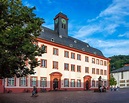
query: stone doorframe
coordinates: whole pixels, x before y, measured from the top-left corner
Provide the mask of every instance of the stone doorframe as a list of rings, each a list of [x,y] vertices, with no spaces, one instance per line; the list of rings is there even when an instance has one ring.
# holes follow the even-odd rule
[[[89,83],[89,89],[91,86],[91,78],[93,78],[89,75],[86,75],[82,78],[84,78],[84,90],[86,90],[86,81],[90,82]]]
[[[50,90],[54,90],[53,87],[53,81],[56,77],[58,80],[58,90],[62,89],[61,88],[61,78],[62,74],[59,72],[52,72],[50,75]]]

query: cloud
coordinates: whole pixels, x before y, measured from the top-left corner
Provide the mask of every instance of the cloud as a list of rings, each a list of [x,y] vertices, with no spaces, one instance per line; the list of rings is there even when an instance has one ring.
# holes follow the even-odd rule
[[[90,46],[94,47],[102,51],[105,56],[107,57],[115,55],[128,55],[129,53],[129,45],[128,47],[129,43],[129,40],[124,40],[126,39],[120,40],[114,40],[116,39],[108,40],[104,40],[100,39],[102,40],[95,38],[92,38],[83,40],[85,42],[90,44]]]
[[[84,26],[75,34],[78,34],[73,37],[77,38],[81,38],[82,37],[91,35],[91,34],[96,32],[100,30],[100,27],[96,25],[91,25],[93,26],[89,25],[86,25],[88,26]]]
[[[129,0],[113,0],[112,4],[108,6],[105,10],[101,11],[99,15],[97,17],[87,21],[87,23],[90,23],[87,25],[83,25],[82,28],[79,29],[75,36],[78,37],[82,38],[87,36],[90,35],[94,35],[94,33],[105,33],[105,35],[113,35],[113,33],[114,33],[118,30],[117,28],[122,26],[120,25],[124,26],[129,27],[129,23],[125,21],[125,17],[128,17],[129,15]]]
[[[118,37],[125,37],[129,38],[129,32],[125,32],[124,34],[119,34]]]

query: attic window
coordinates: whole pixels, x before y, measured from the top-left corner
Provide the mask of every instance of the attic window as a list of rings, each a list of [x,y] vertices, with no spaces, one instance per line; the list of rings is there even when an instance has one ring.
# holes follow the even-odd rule
[[[73,47],[73,44],[68,45],[71,47]]]
[[[86,46],[89,47],[89,45]]]
[[[60,38],[62,38],[62,35],[59,35]]]
[[[82,51],[85,51],[85,48],[82,48]]]
[[[75,41],[74,39],[74,43],[77,43],[76,39]]]
[[[96,55],[96,52],[93,53]]]
[[[44,29],[42,29],[42,32],[44,32]]]
[[[52,39],[50,40],[54,42],[54,38],[50,38]]]

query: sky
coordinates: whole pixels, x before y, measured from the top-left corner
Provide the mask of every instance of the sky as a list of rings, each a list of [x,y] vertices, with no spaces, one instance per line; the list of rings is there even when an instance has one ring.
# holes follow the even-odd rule
[[[68,35],[75,38],[87,43],[91,46],[100,50],[101,50],[105,57],[109,57],[117,55],[129,55],[129,0],[22,0],[23,4],[24,5],[30,7],[36,6],[36,10],[34,12],[37,16],[38,17],[43,18],[46,22],[42,25],[44,26],[54,30],[54,17],[60,12],[64,13],[68,18]]]

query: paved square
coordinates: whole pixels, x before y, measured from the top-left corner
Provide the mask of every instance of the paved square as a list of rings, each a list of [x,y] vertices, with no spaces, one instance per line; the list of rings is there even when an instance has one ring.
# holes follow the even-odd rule
[[[42,93],[38,93],[39,96],[37,97],[31,97],[31,93],[10,93],[0,94],[0,103],[129,103],[129,89],[121,89],[118,91],[108,91],[105,93],[101,93],[90,91],[60,91],[50,92]]]

